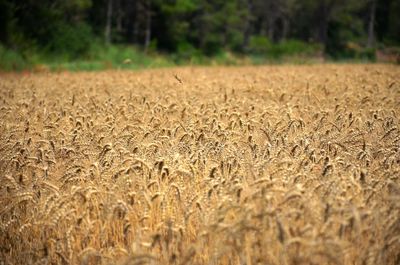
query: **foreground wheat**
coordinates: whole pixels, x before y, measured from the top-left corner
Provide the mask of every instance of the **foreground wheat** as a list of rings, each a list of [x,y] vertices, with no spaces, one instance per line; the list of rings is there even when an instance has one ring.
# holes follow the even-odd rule
[[[400,264],[400,79],[400,67],[385,65],[291,66],[248,68],[182,68],[139,72],[65,73],[24,76],[12,74],[0,76],[0,260],[7,264],[297,264]]]

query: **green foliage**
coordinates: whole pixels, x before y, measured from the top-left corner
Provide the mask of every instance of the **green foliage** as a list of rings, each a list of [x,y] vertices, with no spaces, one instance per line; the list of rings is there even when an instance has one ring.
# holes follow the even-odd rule
[[[328,33],[328,40],[325,47],[325,52],[333,58],[340,59],[346,58],[365,59],[369,59],[365,55],[369,53],[364,51],[367,50],[362,47],[368,38],[367,34],[364,30],[362,20],[354,16],[352,16],[350,12],[355,10],[353,9],[359,6],[356,5],[354,6],[347,6],[347,8],[351,10],[336,15],[334,19],[331,21],[330,26]]]
[[[316,56],[322,50],[321,45],[315,44],[306,43],[298,40],[284,40],[278,43],[273,43],[269,41],[267,37],[260,36],[256,36],[251,38],[249,48],[250,52],[256,55],[273,58],[277,59],[290,56]]]
[[[400,11],[400,1],[392,1],[392,2],[389,8],[390,14],[389,12],[388,23],[388,36],[385,38],[386,42],[396,45],[400,45],[400,15],[399,17]]]
[[[172,1],[154,0],[160,10],[160,14],[158,16],[160,20],[163,24],[162,27],[168,25],[163,32],[163,34],[158,38],[158,42],[163,46],[170,51],[176,52],[178,50],[181,43],[188,43],[188,38],[190,38],[191,32],[191,28],[194,26],[190,23],[190,19],[199,8],[198,1],[200,0],[180,0]]]
[[[249,50],[250,52],[256,54],[264,54],[268,53],[272,46],[272,44],[267,37],[263,36],[254,36],[250,38]]]
[[[2,45],[0,43],[0,69],[8,71],[22,70],[27,68],[29,67],[29,63],[27,63],[20,53],[11,50],[6,48]]]
[[[279,57],[286,56],[301,55],[310,56],[314,56],[318,54],[322,49],[321,45],[317,44],[307,43],[302,41],[296,40],[283,40],[283,41],[279,43],[272,46],[272,50],[271,53],[275,56]]]
[[[182,42],[178,44],[177,52],[175,57],[175,61],[180,62],[185,61],[202,60],[199,58],[203,56],[203,55],[200,50],[196,49],[193,45],[188,42]]]
[[[155,67],[171,65],[165,57],[156,54],[152,55],[146,54],[139,49],[131,45],[130,46],[124,45],[105,45],[98,41],[91,45],[92,46],[86,58],[86,62],[96,62],[96,65],[102,65],[103,68],[110,68],[131,69],[145,67],[155,66]]]
[[[89,50],[90,45],[94,38],[92,34],[90,26],[85,23],[79,23],[75,25],[68,24],[64,22],[60,22],[54,25],[54,30],[52,30],[52,35],[49,42],[47,46],[48,51],[55,53],[59,53],[65,55],[69,59],[74,59],[82,56],[86,54]]]
[[[241,63],[239,58],[235,56],[235,55],[228,51],[224,51],[226,52],[221,52],[214,57],[213,63],[219,65],[237,65]]]
[[[344,47],[337,50],[331,56],[335,59],[346,59],[351,58],[363,61],[375,61],[376,59],[376,49],[374,48],[366,48],[362,46],[355,42],[348,42]]]
[[[249,20],[249,15],[248,11],[243,4],[243,1],[224,1],[220,0],[211,2],[203,0],[201,6],[202,14],[199,18],[200,23],[199,24],[199,47],[205,55],[210,56],[220,54],[225,49],[229,49],[235,51],[239,51],[243,43],[243,32],[246,30],[244,21]]]

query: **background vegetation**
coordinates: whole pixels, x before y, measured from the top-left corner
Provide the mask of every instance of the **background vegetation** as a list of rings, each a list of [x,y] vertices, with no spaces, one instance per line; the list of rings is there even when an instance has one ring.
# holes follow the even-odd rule
[[[116,67],[129,67],[160,66],[182,64],[234,64],[276,62],[288,59],[301,62],[309,58],[330,59],[347,59],[375,60],[377,56],[392,61],[399,52],[400,34],[400,0],[392,0],[216,0],[73,0],[69,1],[53,0],[36,1],[32,0],[0,0],[0,68],[8,70],[18,70],[40,65],[53,68],[82,69],[94,69]]]

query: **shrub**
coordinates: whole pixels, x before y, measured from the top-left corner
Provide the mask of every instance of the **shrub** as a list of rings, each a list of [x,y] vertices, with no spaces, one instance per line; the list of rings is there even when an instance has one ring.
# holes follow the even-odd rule
[[[7,71],[14,70],[22,70],[28,67],[29,63],[25,60],[21,54],[17,52],[10,49],[8,49],[0,44],[0,69],[7,70]]]
[[[51,36],[49,44],[47,48],[49,52],[56,53],[61,53],[65,55],[68,59],[74,59],[79,57],[83,55],[89,51],[93,37],[94,39],[90,26],[85,23],[78,23],[74,25],[67,24],[66,22],[60,22],[54,25],[53,35]]]
[[[263,36],[251,37],[249,48],[250,52],[257,55],[261,55],[272,58],[277,59],[288,56],[296,56],[301,55],[310,56],[318,54],[322,49],[320,45],[316,44],[312,44],[296,40],[284,40],[280,42],[276,43],[272,43],[269,39]]]
[[[193,60],[197,60],[197,58],[199,58],[203,56],[200,50],[196,49],[193,45],[188,42],[182,42],[178,44],[177,49],[177,57],[178,61],[185,60],[183,61],[188,61],[188,60],[192,61]]]
[[[268,38],[263,36],[254,36],[250,38],[249,49],[250,52],[256,54],[266,54],[270,49],[272,45]]]
[[[273,55],[279,56],[283,56],[304,55],[314,55],[318,53],[321,49],[321,47],[320,46],[316,44],[312,44],[301,41],[295,40],[285,40],[273,46],[272,49],[274,51]]]

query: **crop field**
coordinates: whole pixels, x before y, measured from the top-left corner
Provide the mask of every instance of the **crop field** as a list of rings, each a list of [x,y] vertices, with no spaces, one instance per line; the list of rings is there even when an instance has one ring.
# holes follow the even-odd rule
[[[400,264],[400,67],[392,65],[326,65],[241,67],[190,67],[136,71],[115,71],[70,73],[0,74],[0,264],[247,264],[287,265],[312,264],[350,264],[355,265]]]

